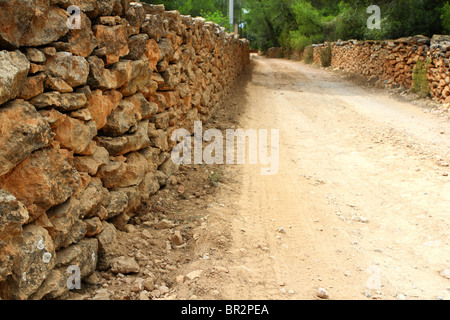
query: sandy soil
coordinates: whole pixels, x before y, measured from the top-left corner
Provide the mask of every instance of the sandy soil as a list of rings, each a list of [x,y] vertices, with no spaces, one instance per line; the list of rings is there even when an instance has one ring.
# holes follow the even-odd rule
[[[121,235],[130,241],[130,256],[134,256],[141,266],[141,274],[130,276],[98,273],[99,282],[71,298],[94,298],[106,290],[111,298],[120,299],[277,299],[317,299],[318,288],[326,289],[330,299],[450,299],[450,275],[442,271],[450,269],[450,122],[446,117],[432,114],[399,96],[378,88],[358,86],[342,78],[340,74],[287,60],[274,60],[253,56],[251,70],[240,81],[224,107],[206,128],[280,129],[280,167],[277,175],[260,175],[260,165],[186,166],[167,189],[157,194],[138,219],[134,219],[135,228]],[[169,230],[154,230],[142,224],[164,218],[177,222],[177,226]],[[176,230],[180,231],[187,245],[175,248],[167,239]],[[145,291],[140,285],[147,276],[153,279],[154,287]],[[153,240],[149,241],[142,234],[144,229],[151,233]]]

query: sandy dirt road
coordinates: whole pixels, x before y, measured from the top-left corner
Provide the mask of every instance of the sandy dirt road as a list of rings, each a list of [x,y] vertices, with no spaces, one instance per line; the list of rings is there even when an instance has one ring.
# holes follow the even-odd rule
[[[210,299],[317,299],[317,289],[324,288],[332,299],[450,299],[450,279],[442,271],[450,268],[450,158],[450,121],[424,112],[420,107],[392,96],[380,89],[366,89],[343,80],[332,72],[288,60],[274,60],[253,56],[251,79],[244,81],[232,96],[241,127],[245,129],[280,129],[280,167],[277,175],[261,176],[259,165],[227,166],[228,173],[234,182],[224,185],[211,209],[222,218],[211,228],[230,239],[231,245],[225,253],[216,256],[216,261],[198,262],[198,268],[215,265],[226,268],[227,274],[196,279],[197,292],[194,297]]]

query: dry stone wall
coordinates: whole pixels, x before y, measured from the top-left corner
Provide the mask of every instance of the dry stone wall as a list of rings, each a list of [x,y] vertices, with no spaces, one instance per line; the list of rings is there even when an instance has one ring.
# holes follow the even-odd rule
[[[332,67],[337,67],[344,70],[370,77],[376,77],[384,84],[391,87],[397,86],[411,88],[413,84],[413,70],[419,60],[425,63],[429,60],[428,80],[431,96],[440,101],[450,102],[450,36],[435,35],[432,39],[422,36],[416,36],[394,40],[376,41],[361,41],[353,40],[330,43],[332,50]],[[319,53],[325,45],[316,45],[314,49],[314,61],[320,64],[320,57]]]
[[[170,152],[175,143],[170,140],[171,133],[178,128],[192,129],[194,121],[207,119],[221,102],[236,78],[249,62],[249,43],[200,18],[184,16],[175,11],[166,11],[162,5],[151,5],[123,0],[9,0],[0,2],[0,298],[5,299],[31,299],[56,298],[67,292],[67,266],[76,265],[81,268],[81,276],[86,277],[97,269],[107,270],[115,257],[116,230],[123,228],[142,203],[164,185],[176,169],[170,158]],[[67,22],[70,17],[67,9],[71,4],[81,8],[81,29],[69,29]]]

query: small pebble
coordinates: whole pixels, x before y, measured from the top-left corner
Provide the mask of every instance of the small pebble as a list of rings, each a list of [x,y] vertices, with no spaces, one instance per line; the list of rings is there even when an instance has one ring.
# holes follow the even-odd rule
[[[398,294],[397,296],[397,300],[406,300],[406,296],[402,294]]]
[[[323,288],[319,288],[317,292],[317,297],[321,298],[322,299],[327,299],[329,298],[329,294],[328,294],[327,290],[326,290]]]

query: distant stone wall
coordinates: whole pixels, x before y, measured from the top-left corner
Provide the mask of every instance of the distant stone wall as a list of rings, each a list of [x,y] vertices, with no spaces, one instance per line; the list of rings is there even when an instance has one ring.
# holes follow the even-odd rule
[[[428,58],[431,63],[428,74],[428,78],[432,97],[439,101],[450,102],[450,36],[435,35],[432,39],[421,36],[417,36],[395,40],[375,41],[359,41],[355,40],[334,42],[330,44],[332,47],[332,66],[337,67],[341,69],[370,77],[373,76],[379,78],[383,84],[391,87],[398,86],[407,88],[411,88],[413,84],[412,76],[414,68],[418,60],[426,62]],[[314,54],[315,62],[320,63],[319,51],[323,49],[323,45],[316,45],[314,48]]]
[[[110,267],[116,242],[116,230],[124,227],[142,203],[163,186],[176,169],[168,154],[175,145],[170,139],[172,132],[179,128],[192,129],[194,121],[208,119],[236,79],[249,62],[249,43],[200,18],[185,17],[174,11],[165,11],[163,6],[134,3],[127,0],[11,0],[0,2],[0,295],[3,299],[35,299],[59,297],[67,292],[67,266],[79,265],[83,279],[97,269],[106,270]],[[71,4],[81,8],[81,28],[70,30],[66,23],[71,16],[66,10]]]

